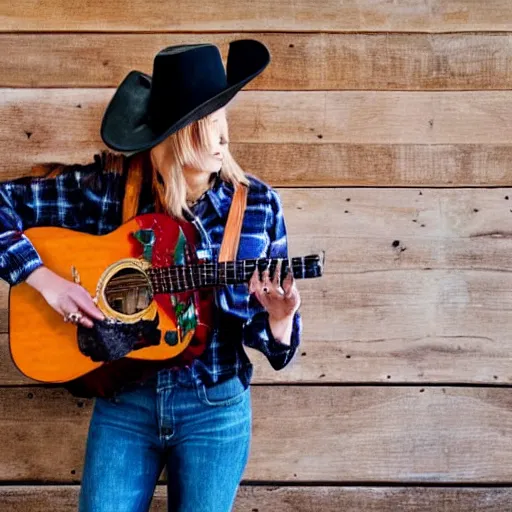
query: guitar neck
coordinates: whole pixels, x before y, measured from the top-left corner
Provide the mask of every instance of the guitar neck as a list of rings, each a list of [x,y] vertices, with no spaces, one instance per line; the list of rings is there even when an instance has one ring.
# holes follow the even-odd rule
[[[296,257],[289,259],[267,258],[220,262],[213,262],[185,265],[177,265],[166,267],[151,267],[147,272],[152,284],[154,294],[163,293],[177,293],[202,288],[216,286],[248,283],[256,268],[261,272],[268,268],[272,279],[277,265],[281,260],[281,283],[291,269],[293,276],[297,279],[316,277],[321,276],[323,264],[323,255],[312,255],[303,257]]]

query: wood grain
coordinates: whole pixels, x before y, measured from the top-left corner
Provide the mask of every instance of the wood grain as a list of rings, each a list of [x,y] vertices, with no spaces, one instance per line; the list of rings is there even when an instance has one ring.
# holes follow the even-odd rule
[[[180,44],[211,43],[218,45],[225,65],[230,40],[247,37],[261,40],[270,50],[272,58],[269,68],[246,86],[247,90],[446,90],[484,90],[509,89],[512,78],[512,39],[509,33],[459,33],[439,34],[409,33],[350,33],[344,34],[322,33],[235,33],[122,34],[80,33],[58,34],[0,34],[0,45],[4,50],[0,55],[0,87],[116,87],[132,68],[152,75],[154,55],[164,47]]]
[[[229,103],[228,116],[232,142],[323,144],[331,143],[372,144],[508,144],[512,135],[512,91],[407,92],[387,91],[242,91]],[[0,144],[9,143],[17,149],[27,149],[29,145],[36,145],[44,152],[44,145],[57,151],[60,144],[100,140],[99,127],[104,110],[113,93],[113,89],[0,89],[0,114],[5,121],[0,128]]]
[[[228,114],[233,153],[247,171],[261,176],[274,185],[284,184],[334,186],[343,184],[358,185],[495,185],[509,184],[512,129],[512,91],[454,92],[420,92],[354,91],[328,92],[242,91],[231,103]],[[6,120],[0,127],[0,147],[4,156],[0,165],[0,178],[7,179],[28,173],[33,165],[44,162],[88,163],[94,152],[104,148],[99,132],[103,112],[113,91],[109,89],[1,89],[0,94],[0,115]]]
[[[248,350],[256,368],[252,391],[254,412],[252,453],[234,511],[273,512],[356,512],[509,510],[510,506],[512,413],[509,385],[512,381],[510,314],[512,222],[510,163],[512,156],[511,56],[512,4],[506,0],[347,0],[325,0],[320,7],[309,0],[226,2],[99,1],[77,2],[19,0],[3,7],[0,17],[0,69],[0,150],[0,181],[29,173],[31,166],[42,162],[88,163],[103,146],[99,133],[100,119],[117,85],[131,68],[151,73],[153,55],[161,48],[174,44],[211,41],[219,45],[225,62],[229,41],[246,37],[262,40],[272,51],[272,65],[236,97],[229,112],[232,151],[244,169],[281,189],[292,254],[327,250],[325,278],[301,283],[304,338],[296,358],[282,373],[273,371],[260,353]],[[8,511],[75,511],[87,430],[93,401],[74,398],[63,389],[37,386],[18,372],[10,360],[7,334],[8,286],[0,284],[0,509]],[[166,511],[165,485],[158,486],[151,511]],[[60,485],[8,485],[28,482]]]
[[[427,145],[405,144],[325,144],[287,143],[283,144],[261,143],[231,143],[231,152],[245,171],[258,177],[276,187],[324,187],[357,186],[401,187],[405,186],[420,187],[448,186],[452,187],[507,186],[511,184],[510,162],[512,158],[512,144],[443,144]],[[15,154],[7,150],[0,164],[0,180],[13,179],[30,173],[32,166],[47,162],[76,163],[86,164],[93,161],[93,155],[105,149],[101,142],[85,141],[59,141],[53,148],[50,143],[39,144],[27,142],[13,143],[22,152]],[[0,147],[8,148],[8,141],[0,141]]]
[[[512,404],[509,389],[489,388],[362,386],[253,386],[251,390],[254,413],[252,451],[244,479],[249,481],[316,482],[380,482],[439,483],[443,482],[476,483],[498,483],[512,480],[512,469],[507,462],[512,455],[509,439],[512,434]],[[85,442],[92,402],[75,398],[64,390],[35,387],[31,388],[4,388],[0,390],[0,441],[3,447],[0,463],[0,479],[7,482],[21,481],[76,482],[80,480]]]
[[[481,510],[488,512],[504,512],[512,499],[511,488],[482,487],[476,488],[456,487],[452,488],[432,487],[367,487],[321,486],[309,487],[241,485],[235,502],[234,512],[256,511],[261,512],[328,512],[394,512],[405,509],[409,512],[430,512],[448,509],[452,512],[463,512]],[[46,512],[50,509],[54,512],[76,512],[79,489],[79,485],[15,486],[7,486],[0,487],[0,502],[3,512]],[[150,512],[166,512],[167,489],[163,483],[156,487]]]
[[[21,0],[3,6],[0,27],[0,31],[92,31],[96,32],[177,31],[205,32],[214,31],[323,31],[327,32],[348,31],[452,32],[494,30],[510,30],[512,26],[512,7],[507,0],[427,0],[409,0],[405,2],[390,2],[386,0],[352,0],[341,2],[337,0],[323,0],[321,7],[307,0],[284,0],[277,3],[267,0],[233,2],[220,0],[208,5],[199,0],[169,3],[157,1],[134,0],[128,3],[121,0],[115,0],[106,4],[99,0],[92,0],[84,4],[75,0],[35,3],[30,0]]]

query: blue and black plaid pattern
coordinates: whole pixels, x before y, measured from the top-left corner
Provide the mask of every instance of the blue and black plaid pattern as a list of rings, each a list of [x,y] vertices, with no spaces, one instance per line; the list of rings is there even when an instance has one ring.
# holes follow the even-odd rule
[[[35,248],[23,232],[31,226],[58,226],[99,235],[109,233],[121,225],[125,180],[124,174],[102,170],[101,159],[95,156],[94,162],[85,165],[77,164],[55,177],[25,177],[0,183],[0,277],[12,285],[22,282],[29,274],[43,263]],[[216,320],[209,348],[192,364],[192,372],[198,381],[210,385],[236,374],[248,385],[252,375],[252,365],[242,345],[259,350],[266,356],[274,369],[278,370],[287,365],[294,355],[300,342],[302,323],[300,313],[295,313],[291,345],[284,345],[273,337],[269,327],[268,314],[255,298],[249,294],[246,284],[219,287],[216,292]],[[249,174],[250,185],[237,259],[267,257],[288,258],[286,230],[280,198],[276,191]],[[232,185],[217,178],[212,187],[192,209],[195,217],[190,219],[202,235],[197,249],[199,257],[217,260],[233,191]],[[154,211],[152,196],[147,190],[141,193],[138,214]]]

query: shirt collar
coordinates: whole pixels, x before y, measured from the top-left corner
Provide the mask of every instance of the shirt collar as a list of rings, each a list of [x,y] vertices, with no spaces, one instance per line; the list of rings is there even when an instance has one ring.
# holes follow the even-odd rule
[[[234,189],[232,184],[221,179],[219,171],[214,178],[214,184],[207,192],[207,196],[217,215],[221,218],[226,217],[233,195]]]

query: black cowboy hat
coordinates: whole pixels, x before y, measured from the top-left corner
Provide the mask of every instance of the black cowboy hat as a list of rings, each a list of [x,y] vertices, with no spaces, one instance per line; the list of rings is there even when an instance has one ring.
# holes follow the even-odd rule
[[[105,144],[113,150],[129,152],[137,152],[153,147],[178,130],[226,105],[242,87],[261,73],[270,62],[270,54],[265,45],[258,41],[249,39],[230,41],[226,70],[224,69],[219,48],[211,43],[170,46],[158,52],[154,59],[152,76],[135,70],[131,71],[120,84],[106,108],[101,125],[101,136]]]

